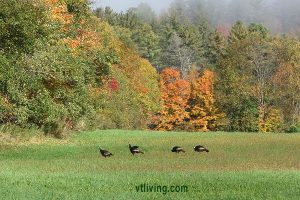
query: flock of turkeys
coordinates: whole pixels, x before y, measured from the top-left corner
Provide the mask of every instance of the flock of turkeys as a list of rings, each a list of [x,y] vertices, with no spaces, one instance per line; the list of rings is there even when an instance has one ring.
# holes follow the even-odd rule
[[[134,156],[136,154],[144,154],[144,152],[139,149],[139,146],[131,146],[131,144],[129,144],[129,149],[132,155]],[[100,154],[104,157],[106,158],[107,157],[113,156],[113,154],[107,150],[102,149],[99,145]],[[209,152],[209,150],[205,148],[205,147],[201,145],[198,145],[194,147],[194,151],[197,152]],[[179,153],[181,152],[185,153],[185,151],[182,147],[176,146],[174,146],[171,150],[171,152]]]

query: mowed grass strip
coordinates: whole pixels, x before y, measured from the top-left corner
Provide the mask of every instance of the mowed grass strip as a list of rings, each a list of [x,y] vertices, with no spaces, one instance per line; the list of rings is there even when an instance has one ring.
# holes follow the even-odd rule
[[[0,195],[12,199],[148,199],[284,199],[299,199],[300,193],[300,134],[294,134],[206,133],[170,133],[143,131],[131,131],[111,130],[80,133],[72,136],[69,143],[38,144],[23,146],[2,146],[0,154]],[[183,185],[188,186],[188,192],[171,193],[137,192],[135,187],[145,183],[151,185],[179,186]],[[144,155],[132,156],[128,149],[128,143],[140,146],[145,153]],[[98,145],[112,152],[114,156],[110,158],[99,157]],[[192,148],[197,144],[201,144],[209,149],[210,153],[195,153]],[[178,154],[172,153],[171,149],[175,144],[185,148],[186,153]]]

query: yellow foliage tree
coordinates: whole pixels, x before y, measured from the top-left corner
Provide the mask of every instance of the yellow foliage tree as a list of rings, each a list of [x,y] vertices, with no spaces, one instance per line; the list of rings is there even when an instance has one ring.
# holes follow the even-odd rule
[[[265,133],[268,132],[278,132],[282,127],[283,121],[283,115],[281,110],[271,107],[270,107],[266,109],[260,109],[259,112],[259,129],[260,131]],[[264,113],[264,114],[261,113],[265,112]],[[262,117],[263,116],[265,117]]]
[[[190,130],[202,131],[206,131],[213,130],[216,126],[216,122],[219,118],[223,116],[223,115],[219,113],[215,105],[215,101],[213,93],[213,87],[215,75],[212,71],[208,70],[204,70],[202,77],[199,72],[195,70],[192,70],[189,77],[191,84],[191,91],[188,104],[189,117],[188,126]]]

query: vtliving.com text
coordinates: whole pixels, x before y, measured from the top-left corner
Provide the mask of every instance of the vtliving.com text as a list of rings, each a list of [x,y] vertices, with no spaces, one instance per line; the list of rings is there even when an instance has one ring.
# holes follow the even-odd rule
[[[145,184],[137,185],[136,188],[136,192],[140,192],[151,193],[149,192],[161,193],[165,194],[170,193],[184,193],[188,192],[188,186],[183,185],[179,186],[178,185],[176,186],[157,185],[154,184],[154,185],[143,183]]]

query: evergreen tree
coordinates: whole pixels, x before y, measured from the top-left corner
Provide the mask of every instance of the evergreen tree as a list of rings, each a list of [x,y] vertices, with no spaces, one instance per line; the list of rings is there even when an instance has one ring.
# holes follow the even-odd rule
[[[226,52],[227,43],[224,37],[221,33],[216,30],[215,31],[209,34],[206,50],[205,56],[207,59],[209,64],[216,65],[218,64],[220,59],[225,56]]]
[[[247,28],[241,21],[237,21],[232,28],[228,37],[228,40],[229,44],[234,43],[238,41],[240,41],[247,38],[247,37],[249,33]]]

